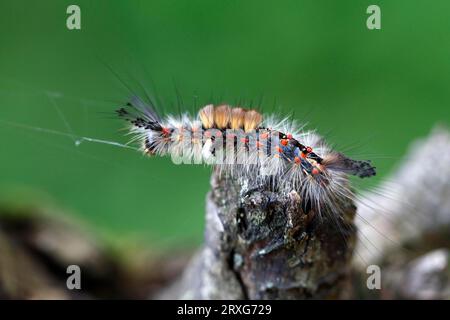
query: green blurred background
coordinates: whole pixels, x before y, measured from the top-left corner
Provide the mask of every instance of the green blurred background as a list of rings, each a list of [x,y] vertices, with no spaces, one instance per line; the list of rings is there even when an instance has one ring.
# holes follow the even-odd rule
[[[114,119],[112,112],[132,95],[109,69],[113,70],[135,93],[143,95],[143,86],[156,93],[165,112],[177,113],[179,108],[190,111],[211,100],[234,103],[240,99],[282,115],[292,113],[297,120],[308,122],[308,128],[316,128],[340,149],[360,158],[372,158],[380,174],[366,186],[374,185],[396,167],[411,141],[427,134],[436,123],[448,124],[450,117],[450,1],[436,1],[261,1],[166,0],[162,1],[24,1],[1,0],[0,9],[0,199],[3,204],[53,204],[86,221],[102,234],[121,239],[137,237],[155,245],[198,243],[202,238],[205,196],[208,190],[210,169],[199,166],[176,166],[168,159],[149,159],[133,151],[108,145],[83,142],[77,147],[70,136],[37,131],[37,127],[75,135],[126,143],[122,122]],[[369,31],[366,27],[366,8],[375,2],[382,8],[382,30]],[[66,27],[66,9],[69,4],[78,4],[81,8],[82,30],[69,31]]]

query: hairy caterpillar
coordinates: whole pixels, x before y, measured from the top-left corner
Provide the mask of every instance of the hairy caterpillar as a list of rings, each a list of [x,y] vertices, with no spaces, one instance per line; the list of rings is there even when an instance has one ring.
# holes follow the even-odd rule
[[[257,111],[222,104],[217,106],[208,105],[199,110],[197,118],[190,118],[186,113],[178,118],[171,116],[162,118],[148,105],[138,98],[135,98],[117,111],[117,115],[129,121],[131,125],[130,133],[134,135],[133,141],[139,140],[143,152],[149,155],[170,156],[177,163],[205,163],[216,166],[225,173],[237,178],[246,178],[255,183],[268,180],[280,190],[290,191],[295,189],[302,198],[304,203],[320,212],[328,209],[339,214],[339,204],[346,198],[354,199],[354,195],[349,185],[348,175],[354,175],[363,178],[375,175],[376,171],[369,161],[353,160],[338,152],[331,149],[321,137],[312,131],[303,131],[302,127],[286,118],[281,121],[272,116],[265,118]]]

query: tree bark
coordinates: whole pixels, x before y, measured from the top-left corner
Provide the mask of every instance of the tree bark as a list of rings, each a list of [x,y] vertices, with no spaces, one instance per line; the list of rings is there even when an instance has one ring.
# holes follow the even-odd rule
[[[446,126],[435,127],[428,137],[415,141],[401,161],[398,169],[378,187],[377,191],[363,194],[364,203],[358,203],[358,216],[355,222],[362,235],[357,246],[354,264],[357,272],[364,276],[368,265],[375,264],[381,267],[381,290],[376,297],[384,299],[450,299],[450,257],[449,252],[450,242],[450,132]],[[370,204],[377,204],[375,210]]]
[[[207,196],[205,242],[202,248],[193,259],[180,279],[156,298],[165,299],[294,299],[317,298],[345,298],[350,296],[350,263],[355,243],[356,231],[353,222],[355,207],[352,202],[345,203],[345,214],[341,217],[347,228],[338,228],[335,221],[325,216],[320,218],[313,212],[305,214],[302,209],[300,196],[294,191],[288,194],[273,192],[269,186],[248,187],[250,181],[240,181],[224,176],[215,170],[211,179],[211,190]]]

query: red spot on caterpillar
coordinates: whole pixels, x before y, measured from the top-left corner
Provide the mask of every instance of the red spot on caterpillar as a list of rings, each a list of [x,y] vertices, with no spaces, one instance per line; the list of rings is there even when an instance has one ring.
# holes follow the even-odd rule
[[[287,135],[287,139],[289,139],[289,140],[293,138],[292,134],[288,133]]]
[[[281,139],[280,141],[283,146],[287,146],[288,144],[288,140],[286,139]]]
[[[260,139],[267,139],[269,134],[267,133],[261,133],[260,135]]]
[[[244,143],[248,143],[249,141],[249,139],[247,138],[241,138],[240,141]]]
[[[309,154],[310,153],[314,150],[310,147],[307,147],[306,150]]]
[[[313,168],[312,170],[312,174],[315,175],[319,174],[319,170],[317,168]]]
[[[164,136],[168,136],[170,133],[170,129],[163,127],[162,129],[162,133]]]
[[[278,153],[282,153],[282,151],[281,147],[277,146],[276,145],[276,150]]]
[[[299,157],[295,157],[294,160],[294,161],[296,164],[300,164],[301,163],[301,159]]]
[[[300,152],[300,156],[303,158],[306,158],[306,154],[302,152],[301,154]]]
[[[257,148],[261,148],[263,145],[261,142],[257,141],[256,144]]]

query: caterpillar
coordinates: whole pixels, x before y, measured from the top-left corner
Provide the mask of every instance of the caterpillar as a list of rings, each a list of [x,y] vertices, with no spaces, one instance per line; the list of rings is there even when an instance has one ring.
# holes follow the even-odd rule
[[[330,210],[339,214],[339,204],[346,198],[355,198],[347,176],[352,175],[362,178],[374,176],[376,172],[370,161],[353,160],[341,153],[334,150],[314,131],[303,130],[303,126],[288,118],[278,119],[274,116],[264,116],[257,110],[230,106],[226,104],[215,105],[209,104],[200,109],[196,117],[192,118],[187,113],[176,117],[171,115],[161,118],[152,107],[138,98],[134,98],[124,106],[117,110],[118,116],[128,121],[131,126],[129,133],[134,136],[132,141],[139,141],[142,150],[146,155],[170,156],[175,163],[204,163],[214,166],[226,174],[239,179],[246,179],[254,182],[269,181],[279,190],[289,192],[294,190],[301,196],[303,203],[319,211]]]

